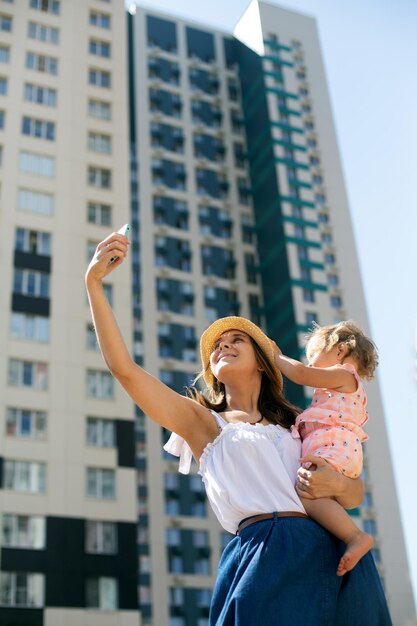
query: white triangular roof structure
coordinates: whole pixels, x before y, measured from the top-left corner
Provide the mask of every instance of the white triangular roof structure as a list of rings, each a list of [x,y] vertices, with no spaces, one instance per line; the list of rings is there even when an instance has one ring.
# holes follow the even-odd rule
[[[259,5],[258,0],[252,0],[248,7],[240,19],[235,28],[233,33],[236,38],[259,55],[263,56],[265,53]]]

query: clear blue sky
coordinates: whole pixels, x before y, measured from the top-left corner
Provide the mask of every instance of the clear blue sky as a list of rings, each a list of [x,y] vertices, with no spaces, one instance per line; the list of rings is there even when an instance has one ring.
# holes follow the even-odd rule
[[[315,16],[317,20],[352,216],[373,337],[380,349],[379,377],[381,386],[415,594],[417,599],[417,492],[413,464],[416,448],[413,436],[416,432],[417,400],[416,323],[417,319],[417,214],[415,190],[412,181],[417,179],[417,73],[415,65],[417,57],[417,2],[412,0],[287,0],[283,2],[269,1],[273,4]],[[142,4],[231,32],[250,0],[212,0],[205,2],[190,0],[157,0]]]

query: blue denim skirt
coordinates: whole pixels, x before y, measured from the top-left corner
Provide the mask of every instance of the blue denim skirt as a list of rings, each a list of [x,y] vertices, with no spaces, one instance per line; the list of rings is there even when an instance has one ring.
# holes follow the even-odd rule
[[[248,526],[226,546],[219,564],[217,581],[213,593],[209,623],[212,626],[392,626],[382,586],[371,554],[367,553],[353,569],[342,577],[335,576],[338,562],[345,549],[345,545],[311,519],[293,517],[275,518],[261,521]]]

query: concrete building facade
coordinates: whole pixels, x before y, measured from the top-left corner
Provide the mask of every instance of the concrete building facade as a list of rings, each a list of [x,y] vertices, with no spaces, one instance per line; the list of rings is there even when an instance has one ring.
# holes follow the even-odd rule
[[[83,280],[85,270],[95,245],[115,226],[129,220],[129,191],[126,50],[126,15],[122,2],[39,0],[0,3],[0,189],[0,282],[2,286],[0,303],[0,521],[0,623],[54,626],[138,624],[136,556],[136,495],[133,407],[106,370],[95,342]],[[115,284],[111,276],[106,287],[125,333],[131,334],[130,275],[128,268]]]
[[[253,1],[231,35],[140,6],[130,18],[132,153],[132,218],[135,256],[133,270],[135,283],[134,338],[136,360],[178,391],[191,382],[199,366],[195,349],[200,333],[217,317],[239,313],[259,323],[287,354],[302,357],[305,334],[315,320],[321,325],[352,317],[367,329],[367,316],[347,199],[315,20],[264,2]],[[218,557],[228,538],[206,506],[196,465],[190,477],[177,475],[177,462],[160,450],[167,433],[141,415],[138,419],[139,533],[139,593],[144,625],[205,626]],[[415,613],[399,513],[378,385],[376,381],[369,386],[370,438],[366,445],[364,476],[367,491],[363,507],[351,512],[358,524],[376,537],[374,553],[396,624],[412,623]],[[311,392],[287,383],[287,394],[301,406],[307,405]]]

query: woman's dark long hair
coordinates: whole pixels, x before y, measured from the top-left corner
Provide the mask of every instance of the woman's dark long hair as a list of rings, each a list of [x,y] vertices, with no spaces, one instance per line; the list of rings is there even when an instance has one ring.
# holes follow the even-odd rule
[[[277,382],[276,372],[263,351],[253,339],[249,337],[255,352],[256,359],[262,371],[261,387],[258,402],[258,409],[263,418],[266,418],[270,423],[279,425],[288,429],[294,424],[297,415],[302,411],[286,399]],[[227,409],[227,405],[225,385],[214,378],[213,386],[208,387],[209,397],[200,391],[195,386],[186,389],[187,395],[203,406],[216,412],[221,413]],[[203,376],[204,370],[198,375],[194,381],[194,385]]]

